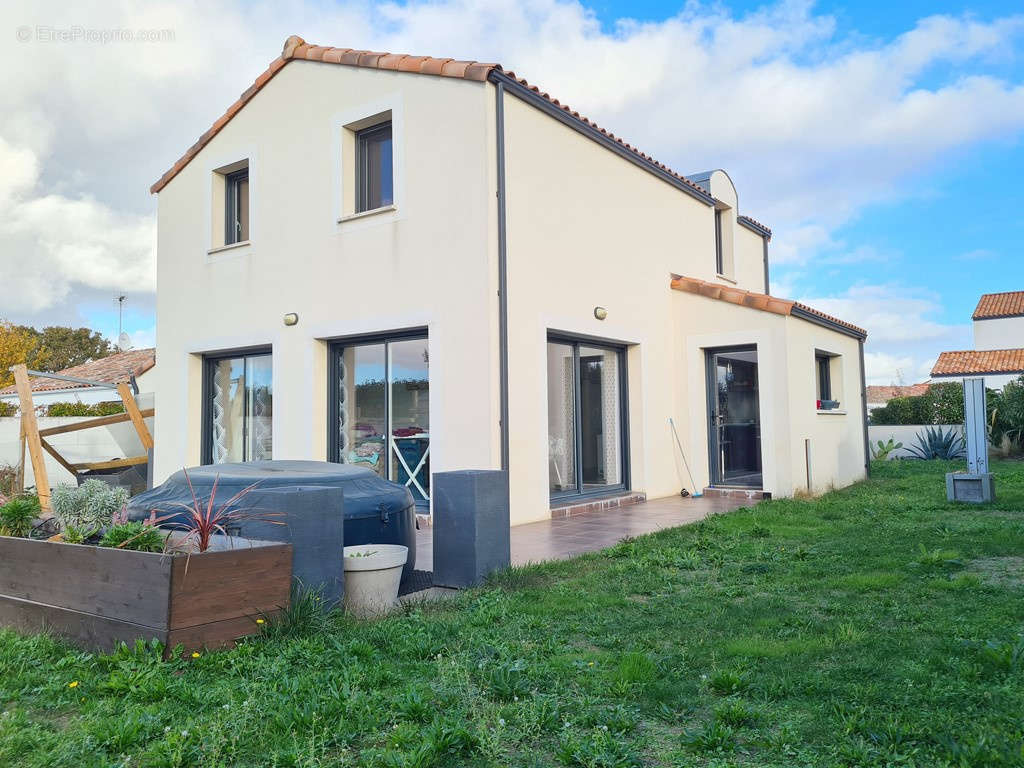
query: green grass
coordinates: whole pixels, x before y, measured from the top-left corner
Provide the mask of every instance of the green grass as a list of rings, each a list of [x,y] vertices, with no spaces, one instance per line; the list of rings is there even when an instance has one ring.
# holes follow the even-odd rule
[[[299,605],[290,626],[275,628],[235,649],[185,661],[161,662],[159,649],[146,647],[101,656],[75,651],[50,638],[0,633],[0,765],[9,766],[430,766],[717,766],[1024,766],[1024,463],[996,462],[998,503],[978,508],[945,502],[942,463],[891,462],[875,465],[873,480],[814,500],[778,500],[637,540],[571,561],[512,570],[446,604],[422,606],[378,622],[361,624]]]

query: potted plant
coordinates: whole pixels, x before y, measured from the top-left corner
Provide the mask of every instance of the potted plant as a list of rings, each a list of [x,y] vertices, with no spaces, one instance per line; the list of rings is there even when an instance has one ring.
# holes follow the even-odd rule
[[[360,618],[369,618],[385,614],[396,604],[402,572],[408,556],[407,546],[388,544],[368,544],[344,547],[344,606],[347,611]]]

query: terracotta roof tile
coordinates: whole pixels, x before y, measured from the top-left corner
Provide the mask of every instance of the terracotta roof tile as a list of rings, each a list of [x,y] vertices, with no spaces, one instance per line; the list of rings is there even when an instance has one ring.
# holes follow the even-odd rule
[[[1001,292],[982,295],[972,317],[973,320],[1009,317],[1024,316],[1024,291]]]
[[[931,372],[932,376],[988,374],[1005,373],[1024,373],[1024,347],[1015,349],[951,351],[941,353]]]
[[[144,348],[114,354],[56,372],[63,375],[76,377],[113,384],[128,381],[131,375],[138,376],[155,366],[155,348]],[[89,385],[40,377],[30,377],[29,382],[33,392],[88,388]],[[15,386],[11,385],[0,389],[0,395],[12,394],[16,392]]]
[[[286,63],[295,60],[310,60],[342,65],[395,70],[406,72],[451,77],[480,82],[486,81],[492,71],[505,72],[499,64],[457,60],[424,56],[414,56],[309,45],[300,37],[293,35],[286,40],[280,57],[273,62],[224,114],[229,121]],[[608,131],[510,71],[507,76],[606,136],[674,178],[703,194],[705,190],[688,179]],[[222,117],[166,172],[150,188],[150,193],[157,193],[218,133],[227,121]],[[763,224],[756,225],[770,232]]]
[[[892,385],[886,386],[872,385],[866,386],[867,396],[867,401],[871,403],[886,403],[893,398],[915,396],[926,394],[931,386],[930,381],[911,385]]]
[[[798,302],[742,289],[729,285],[723,285],[685,276],[673,276],[671,283],[672,289],[704,296],[708,298],[725,301],[776,314],[789,316],[794,314],[793,308],[846,328],[860,336],[866,337],[867,333],[864,329]]]

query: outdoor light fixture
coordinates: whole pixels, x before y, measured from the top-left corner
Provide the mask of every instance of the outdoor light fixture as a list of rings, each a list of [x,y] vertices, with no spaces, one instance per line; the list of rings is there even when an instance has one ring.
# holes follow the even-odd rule
[[[295,326],[298,322],[299,318],[297,313],[292,312],[284,315],[283,320],[285,326]]]
[[[594,308],[594,317],[599,320],[605,320],[608,315],[608,311],[603,307],[598,306]]]

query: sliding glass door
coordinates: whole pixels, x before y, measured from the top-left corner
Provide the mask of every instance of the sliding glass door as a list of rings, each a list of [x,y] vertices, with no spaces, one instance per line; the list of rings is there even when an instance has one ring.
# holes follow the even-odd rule
[[[602,493],[626,487],[625,364],[622,348],[552,337],[547,343],[547,372],[549,467],[549,489],[552,497]]]
[[[204,429],[203,464],[268,460],[272,458],[272,415],[273,411],[272,358],[269,352],[260,351],[255,353],[239,353],[226,356],[207,357],[205,361],[204,392]]]
[[[371,469],[383,478],[404,484],[409,488],[419,506],[429,505],[430,494],[429,355],[426,335],[411,335],[381,336],[336,343],[331,348],[331,373],[332,409],[329,454],[332,461],[353,464]]]

